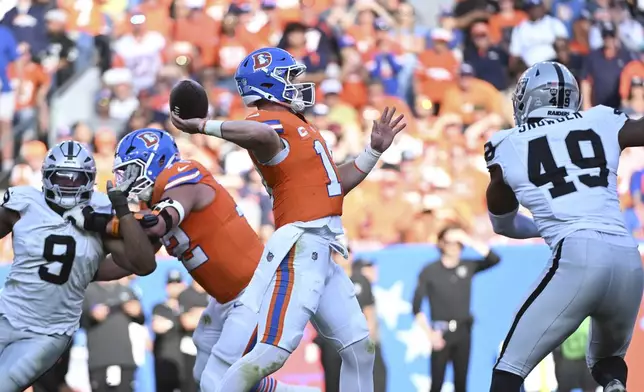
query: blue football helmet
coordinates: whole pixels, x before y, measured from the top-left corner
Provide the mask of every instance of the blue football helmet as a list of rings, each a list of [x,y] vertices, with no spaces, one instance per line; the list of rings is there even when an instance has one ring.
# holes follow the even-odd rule
[[[126,180],[125,176],[126,168],[131,165],[135,165],[139,167],[138,175],[129,192],[129,197],[148,202],[151,199],[154,183],[163,170],[181,158],[174,138],[168,133],[160,129],[144,128],[132,132],[123,137],[117,146],[113,168],[117,185]]]
[[[306,108],[315,105],[315,83],[293,83],[295,79],[303,74],[307,69],[305,65],[297,62],[290,53],[282,49],[270,47],[256,50],[246,57],[237,68],[235,78],[239,92],[245,105],[250,106],[262,99],[286,105],[296,111],[301,112]]]

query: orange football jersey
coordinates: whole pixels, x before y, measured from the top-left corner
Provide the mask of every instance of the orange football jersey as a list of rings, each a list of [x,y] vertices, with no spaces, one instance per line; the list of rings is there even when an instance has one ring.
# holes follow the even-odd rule
[[[344,194],[339,178],[338,171],[324,139],[315,127],[307,122],[304,117],[287,111],[258,111],[248,116],[247,120],[262,122],[271,126],[287,144],[290,150],[283,160],[279,161],[280,154],[272,160],[280,162],[259,163],[254,156],[250,154],[263,179],[269,193],[273,199],[273,209],[276,228],[297,221],[309,221],[330,216],[341,216]]]
[[[213,297],[220,303],[225,303],[234,299],[250,282],[263,252],[263,247],[257,235],[250,226],[230,195],[203,166],[195,161],[186,160],[176,162],[170,167],[164,170],[156,180],[151,201],[153,205],[160,201],[165,191],[181,185],[202,183],[215,190],[215,198],[210,204],[202,209],[189,212],[181,224],[164,237],[163,241],[168,253],[180,259],[195,280]]]

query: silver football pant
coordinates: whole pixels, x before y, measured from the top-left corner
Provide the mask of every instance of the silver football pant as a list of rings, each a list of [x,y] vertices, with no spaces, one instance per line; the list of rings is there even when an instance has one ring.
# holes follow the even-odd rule
[[[0,374],[1,378],[0,385],[0,392],[20,392],[34,383],[37,379],[54,366],[57,361],[62,355],[71,341],[71,337],[66,335],[45,335],[14,329],[6,319],[0,315]]]
[[[641,257],[633,240],[628,237],[618,236],[587,230],[572,233],[558,244],[549,263],[535,284],[530,294],[518,311],[502,347],[495,369],[506,371],[525,378],[536,365],[575,331],[584,319],[590,316],[592,320],[587,355],[587,362],[589,369],[601,359],[615,356],[624,357],[629,346],[641,301],[644,284],[644,275]]]

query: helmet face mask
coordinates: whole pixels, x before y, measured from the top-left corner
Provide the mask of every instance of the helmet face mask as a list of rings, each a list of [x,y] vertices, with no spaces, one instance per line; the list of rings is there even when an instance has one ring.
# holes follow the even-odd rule
[[[577,81],[570,71],[564,65],[554,62],[542,62],[534,65],[524,72],[519,79],[512,98],[514,113],[514,118],[517,126],[523,125],[531,118],[556,118],[577,112],[581,107],[581,95]]]
[[[74,141],[65,141],[53,147],[48,153],[42,166],[43,188],[45,199],[49,202],[63,209],[68,209],[90,201],[93,193],[96,174],[96,165],[90,152],[79,143]]]
[[[128,197],[132,200],[139,200],[148,201],[151,197],[154,184],[154,180],[145,175],[146,163],[138,159],[129,161],[114,167],[113,171],[115,175],[115,184],[118,186],[128,180],[126,175],[127,169],[131,164],[139,167],[139,174],[129,190]]]

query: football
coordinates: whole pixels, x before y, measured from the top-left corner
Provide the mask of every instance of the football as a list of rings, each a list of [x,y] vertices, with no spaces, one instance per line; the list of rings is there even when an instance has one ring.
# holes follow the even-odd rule
[[[169,103],[170,110],[182,119],[201,118],[206,118],[208,113],[209,104],[207,94],[204,88],[198,83],[192,80],[187,79],[181,81],[171,90]]]

